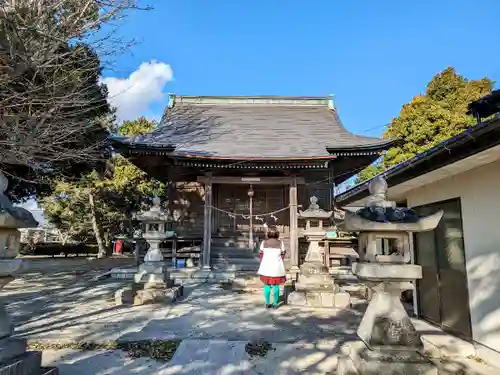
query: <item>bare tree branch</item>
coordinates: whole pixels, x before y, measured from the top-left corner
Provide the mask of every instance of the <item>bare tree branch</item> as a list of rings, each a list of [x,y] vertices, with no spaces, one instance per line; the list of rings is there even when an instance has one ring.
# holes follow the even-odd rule
[[[139,5],[137,0],[0,0],[0,169],[10,169],[14,166],[24,167],[41,174],[50,174],[76,164],[86,164],[103,159],[107,135],[113,121],[112,110],[108,104],[106,87],[100,83],[100,76],[103,65],[110,64],[116,55],[126,50],[134,41],[124,41],[117,32],[121,22],[130,10],[150,9]],[[30,180],[37,179],[31,175]]]

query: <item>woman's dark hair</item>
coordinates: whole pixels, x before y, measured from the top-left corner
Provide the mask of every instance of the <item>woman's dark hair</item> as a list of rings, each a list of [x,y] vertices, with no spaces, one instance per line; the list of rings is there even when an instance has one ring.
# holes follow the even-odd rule
[[[279,239],[279,236],[280,234],[278,230],[275,226],[270,226],[267,231],[267,238],[270,239]]]

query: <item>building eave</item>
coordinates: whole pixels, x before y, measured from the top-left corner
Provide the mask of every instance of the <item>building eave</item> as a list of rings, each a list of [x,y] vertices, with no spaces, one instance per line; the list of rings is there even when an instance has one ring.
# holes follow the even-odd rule
[[[398,164],[378,175],[385,178],[390,186],[395,186],[418,176],[443,167],[500,144],[500,114],[491,119],[480,123],[426,151],[425,151],[406,161]],[[335,199],[338,204],[345,205],[362,199],[369,195],[368,188],[369,184],[372,178],[359,184],[336,196]]]
[[[134,142],[133,137],[127,137],[111,136],[107,138],[111,143],[112,147],[118,152],[142,153],[151,154],[157,153],[162,155],[169,154],[175,151],[176,146],[168,144],[158,144],[138,142]]]
[[[500,112],[500,90],[495,90],[490,94],[483,97],[469,104],[468,109],[468,114],[472,114],[479,122],[484,118],[486,118]]]
[[[327,152],[332,155],[339,156],[349,156],[370,155],[379,154],[385,151],[391,147],[395,144],[397,140],[391,139],[383,140],[385,139],[381,139],[376,141],[372,144],[359,145],[334,147],[326,147]]]

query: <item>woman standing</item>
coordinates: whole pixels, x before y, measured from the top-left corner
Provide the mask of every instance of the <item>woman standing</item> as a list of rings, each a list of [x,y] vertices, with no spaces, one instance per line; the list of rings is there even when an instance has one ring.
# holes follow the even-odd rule
[[[280,290],[278,285],[286,283],[286,274],[283,259],[284,261],[285,250],[283,242],[279,238],[279,231],[274,227],[269,227],[267,233],[267,239],[262,242],[260,246],[260,255],[261,261],[258,273],[262,282],[265,284],[264,288],[264,292],[266,308],[278,308],[279,294]],[[273,290],[273,306],[270,302],[271,287]]]

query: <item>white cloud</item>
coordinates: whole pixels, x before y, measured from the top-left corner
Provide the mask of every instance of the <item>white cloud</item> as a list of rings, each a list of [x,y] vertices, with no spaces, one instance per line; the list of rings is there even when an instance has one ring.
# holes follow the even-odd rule
[[[32,210],[37,210],[41,208],[38,205],[36,200],[34,199],[30,199],[25,202],[19,205],[19,206],[31,211]]]
[[[165,96],[164,89],[166,84],[173,80],[173,71],[170,65],[153,60],[149,62],[145,62],[140,65],[138,69],[131,73],[128,78],[105,77],[101,81],[106,84],[108,88],[108,99],[111,104],[117,108],[117,116],[119,121],[128,120],[132,120],[142,115],[146,115],[151,104],[165,101]]]

